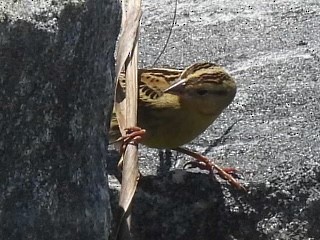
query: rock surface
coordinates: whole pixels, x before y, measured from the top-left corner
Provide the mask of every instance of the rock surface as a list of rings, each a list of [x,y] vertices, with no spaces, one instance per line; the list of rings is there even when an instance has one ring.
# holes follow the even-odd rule
[[[141,148],[140,167],[143,174],[133,206],[133,223],[135,239],[184,239],[220,239],[320,239],[319,223],[320,219],[320,114],[320,70],[319,66],[320,56],[320,2],[316,0],[308,0],[262,1],[258,0],[194,1],[178,1],[176,22],[168,45],[157,66],[185,67],[195,62],[208,61],[216,62],[224,66],[236,78],[238,85],[238,93],[233,103],[207,131],[187,146],[216,160],[219,165],[236,167],[243,176],[242,182],[248,187],[249,193],[242,193],[233,189],[225,182],[219,179],[212,181],[205,172],[187,172],[180,169],[191,158],[173,153],[171,159],[172,167],[166,165],[167,160],[159,161],[158,150]],[[160,3],[147,0],[144,4],[141,33],[140,54],[141,66],[150,67],[161,50],[169,33],[174,9],[174,0],[165,0]],[[221,141],[217,141],[229,126],[236,122],[231,130]],[[113,196],[117,194],[117,182],[111,182]],[[164,168],[171,168],[169,172]]]
[[[21,0],[23,1],[0,1],[0,121],[1,128],[0,139],[0,239],[34,239],[106,239],[110,225],[110,212],[109,195],[105,169],[107,142],[106,129],[112,107],[114,70],[114,49],[120,26],[120,9],[119,2],[115,0],[35,1]]]

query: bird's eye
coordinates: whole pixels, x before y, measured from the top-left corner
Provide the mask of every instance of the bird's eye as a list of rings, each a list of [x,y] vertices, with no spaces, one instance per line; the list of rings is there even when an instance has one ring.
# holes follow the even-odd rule
[[[206,90],[197,90],[197,94],[200,95],[204,95],[208,93],[208,91]]]

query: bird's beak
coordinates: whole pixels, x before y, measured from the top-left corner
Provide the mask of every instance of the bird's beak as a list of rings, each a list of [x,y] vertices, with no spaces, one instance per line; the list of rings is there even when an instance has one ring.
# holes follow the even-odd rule
[[[182,79],[180,80],[176,83],[164,90],[164,93],[169,93],[173,94],[182,93],[180,92],[184,91],[185,87],[185,82],[186,84],[187,79]]]

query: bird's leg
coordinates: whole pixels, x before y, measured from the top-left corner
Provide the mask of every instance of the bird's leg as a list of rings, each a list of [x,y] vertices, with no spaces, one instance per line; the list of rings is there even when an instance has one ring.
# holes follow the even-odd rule
[[[112,144],[120,142],[121,143],[120,150],[120,155],[122,156],[127,147],[128,144],[132,144],[137,145],[141,140],[141,139],[145,133],[146,132],[145,129],[143,129],[139,127],[132,127],[128,128],[125,128],[126,134],[123,136],[122,136],[115,141],[110,144]],[[122,170],[122,166],[123,162],[122,157],[121,158],[118,164],[118,168]]]
[[[187,162],[184,166],[184,168],[198,168],[202,170],[208,170],[211,174],[213,171],[213,169],[210,162],[210,165],[208,165],[204,162],[201,162],[197,160],[195,161],[191,161]],[[221,168],[224,172],[234,177],[235,178],[242,178],[240,177],[239,177],[238,172],[235,168],[229,167],[227,168]],[[223,175],[222,177],[219,173],[219,176],[225,180],[227,180]]]
[[[123,154],[125,151],[127,145],[130,144],[138,144],[145,133],[146,132],[145,129],[143,129],[139,127],[131,127],[129,128],[125,128],[126,134],[123,136],[122,136],[115,141],[109,144],[119,143],[117,142],[119,142],[122,144],[120,148],[120,154]]]
[[[179,147],[174,149],[172,149],[177,151],[188,155],[194,158],[198,161],[198,165],[196,165],[202,169],[210,170],[208,171],[213,174],[213,169],[215,169],[220,177],[223,179],[227,180],[231,185],[238,189],[244,190],[247,191],[232,175],[237,171],[235,169],[231,168],[224,169],[220,167],[206,157],[200,154],[187,149],[185,148]]]
[[[170,149],[160,150],[159,148],[159,161],[160,159],[158,170],[157,168],[157,173],[161,175],[162,173],[162,175],[166,173],[170,170],[172,163],[171,165],[171,160],[172,154]]]

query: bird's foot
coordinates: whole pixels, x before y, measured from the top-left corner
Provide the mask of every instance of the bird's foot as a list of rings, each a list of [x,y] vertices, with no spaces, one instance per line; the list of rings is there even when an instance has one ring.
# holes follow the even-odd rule
[[[132,144],[137,145],[141,140],[146,131],[146,130],[139,127],[129,127],[131,128],[126,128],[124,129],[126,133],[124,136],[122,136],[111,144],[121,142],[120,154],[123,154],[125,151],[128,144]]]
[[[206,164],[206,163],[195,160],[194,161],[190,161],[185,164],[184,164],[183,168],[186,169],[198,168],[201,170],[206,170],[210,172],[211,173],[213,173],[213,166],[210,164]],[[239,171],[238,170],[234,168],[229,167],[227,168],[221,168],[226,174],[230,175],[234,178],[236,179],[240,179],[243,178],[239,175]],[[218,171],[217,170],[218,175],[225,180],[228,180],[224,175],[220,175]]]
[[[123,136],[122,136],[111,144],[120,142],[121,143],[120,150],[120,155],[123,155],[126,149],[128,144],[138,145],[146,131],[146,130],[139,127],[132,127],[128,128],[125,128],[126,134]],[[123,162],[122,161],[122,156],[118,164],[118,168],[121,169],[122,169]]]
[[[196,159],[197,160],[186,164],[184,167],[191,166],[191,168],[198,167],[201,169],[208,170],[211,174],[215,170],[219,176],[227,181],[234,187],[240,190],[248,191],[247,190],[247,189],[240,184],[235,178],[240,178],[237,174],[237,170],[233,168],[222,168],[211,161],[206,157],[198,153],[189,150],[184,148],[179,147],[179,148],[174,149],[180,152],[184,153]]]

